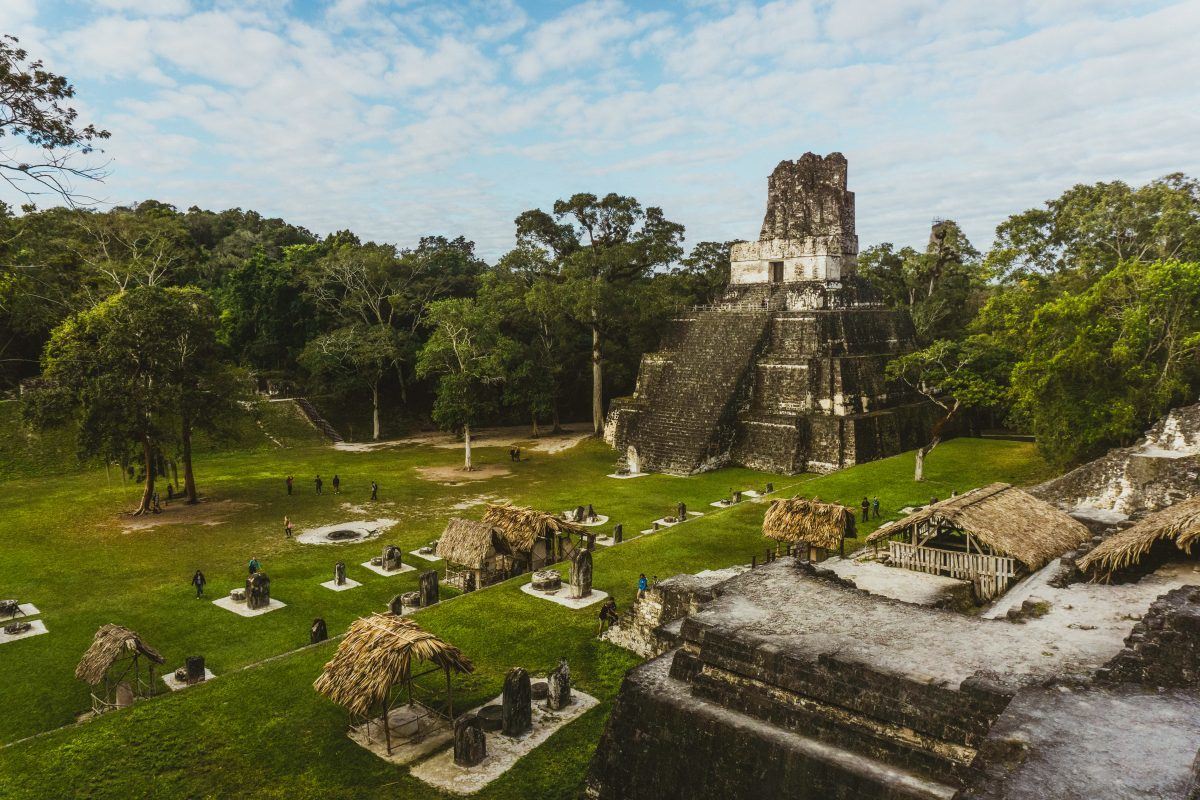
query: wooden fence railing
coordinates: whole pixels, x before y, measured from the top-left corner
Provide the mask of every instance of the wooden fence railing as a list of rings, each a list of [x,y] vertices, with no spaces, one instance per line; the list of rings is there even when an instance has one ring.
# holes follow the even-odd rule
[[[991,600],[1004,592],[1010,581],[1016,577],[1016,561],[1009,557],[960,552],[917,546],[905,542],[889,541],[889,552],[891,563],[897,567],[971,581],[979,599],[985,601]]]

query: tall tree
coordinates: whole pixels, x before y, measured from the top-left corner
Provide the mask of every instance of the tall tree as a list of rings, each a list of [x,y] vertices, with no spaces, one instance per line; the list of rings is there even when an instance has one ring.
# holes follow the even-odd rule
[[[386,375],[397,369],[404,356],[406,334],[383,324],[367,325],[358,323],[319,335],[309,342],[298,360],[316,379],[333,389],[343,389],[348,386],[364,386],[370,391],[372,399],[372,438],[379,441],[381,434],[380,405],[380,387]]]
[[[429,306],[428,313],[431,334],[420,353],[416,369],[420,376],[438,376],[437,398],[433,408],[433,419],[444,429],[461,429],[464,437],[464,469],[472,470],[471,429],[495,411],[497,404],[497,388],[504,380],[507,354],[513,345],[500,331],[497,316],[492,309],[472,298],[453,298],[435,302]]]
[[[916,451],[914,480],[922,482],[925,459],[942,440],[948,426],[967,408],[984,408],[1001,403],[1006,391],[1008,361],[987,337],[975,336],[960,342],[940,340],[921,350],[898,357],[887,365],[886,374],[889,379],[901,382],[922,395],[938,407],[941,413],[932,426],[930,441]]]
[[[131,446],[137,448],[146,474],[143,492],[136,513],[151,511],[158,457],[165,443],[173,439],[178,386],[172,381],[177,365],[164,343],[186,334],[171,295],[189,290],[144,286],[114,295],[94,307],[70,317],[54,330],[43,356],[43,376],[47,388],[31,394],[25,409],[34,422],[45,423],[73,414],[78,423],[78,442],[81,455],[126,460]]]
[[[63,200],[69,204],[92,200],[79,194],[74,185],[74,178],[97,181],[105,176],[103,167],[78,163],[73,157],[91,154],[102,140],[109,138],[110,133],[91,124],[79,125],[77,111],[67,104],[75,96],[75,89],[66,78],[48,71],[40,59],[31,60],[15,36],[5,35],[0,38],[0,136],[24,140],[24,145],[0,149],[0,175],[9,185],[30,199],[46,196]]]
[[[1130,443],[1148,424],[1173,406],[1195,398],[1200,389],[1200,263],[1172,261],[1145,263],[1125,260],[1082,293],[1066,293],[1038,308],[1029,327],[1028,346],[1013,371],[1014,414],[1036,434],[1039,447],[1050,462],[1062,467],[1094,455],[1108,445]]]
[[[928,343],[941,338],[960,338],[984,299],[985,272],[978,252],[953,219],[934,222],[926,248],[922,252],[908,246],[897,250],[890,242],[868,248],[859,256],[859,272],[867,278],[890,306],[909,310],[920,343]]]
[[[640,281],[648,280],[655,269],[670,265],[682,256],[683,226],[667,220],[659,207],[644,208],[633,198],[610,193],[602,198],[583,192],[555,202],[552,214],[539,210],[525,211],[516,220],[518,243],[546,249],[558,263],[563,297],[568,313],[591,331],[592,413],[594,434],[601,434],[604,421],[604,344],[615,328],[630,319],[630,312],[638,299],[631,287]]]

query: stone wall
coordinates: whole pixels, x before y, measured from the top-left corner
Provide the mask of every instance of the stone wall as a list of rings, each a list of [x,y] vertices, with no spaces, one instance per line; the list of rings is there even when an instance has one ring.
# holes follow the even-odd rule
[[[603,634],[602,638],[632,651],[645,658],[655,657],[680,645],[681,620],[689,614],[695,613],[718,596],[725,581],[743,571],[742,566],[724,570],[708,571],[695,575],[682,574],[674,576],[648,588],[621,617],[618,623]]]
[[[1166,593],[1157,599],[1127,637],[1125,649],[1097,673],[1097,679],[1108,683],[1131,682],[1153,688],[1200,687],[1200,586],[1185,586]]]

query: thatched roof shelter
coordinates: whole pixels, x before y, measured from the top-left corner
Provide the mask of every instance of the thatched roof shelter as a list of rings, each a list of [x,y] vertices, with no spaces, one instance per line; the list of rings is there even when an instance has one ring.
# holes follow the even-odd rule
[[[472,569],[483,569],[489,559],[498,554],[509,555],[511,551],[500,530],[491,524],[458,518],[451,518],[438,541],[435,554],[449,563]]]
[[[127,628],[113,624],[106,624],[98,630],[91,645],[82,657],[75,671],[75,677],[95,687],[104,682],[109,670],[122,659],[144,657],[149,661],[158,664],[166,663],[164,657],[156,650],[144,642],[138,634]]]
[[[556,515],[526,507],[515,506],[508,504],[488,504],[482,521],[493,526],[499,530],[511,550],[518,553],[527,553],[531,551],[535,543],[549,534],[556,536],[565,536],[569,535],[582,536],[585,532],[584,527],[572,522],[567,521]]]
[[[1078,561],[1079,570],[1092,574],[1093,580],[1104,581],[1110,580],[1115,572],[1137,564],[1151,549],[1155,542],[1162,540],[1171,541],[1182,552],[1190,554],[1192,546],[1200,537],[1200,496],[1181,501],[1148,516],[1130,527],[1115,534],[1101,543]]]
[[[804,543],[829,550],[838,549],[846,536],[854,536],[856,522],[853,509],[839,504],[822,502],[817,498],[809,499],[797,496],[789,499],[780,499],[772,502],[764,517],[763,524],[763,536],[777,541],[793,543]]]
[[[395,686],[409,683],[413,677],[414,661],[431,663],[446,672],[471,673],[474,669],[472,662],[456,647],[420,627],[409,619],[393,615],[375,614],[356,620],[349,628],[333,657],[326,665],[314,684],[316,690],[354,714],[368,716],[376,708],[382,705],[386,714],[391,691]]]
[[[948,526],[970,534],[997,554],[1012,557],[1032,572],[1090,538],[1090,533],[1085,526],[1050,504],[1006,483],[995,483],[930,505],[870,535],[866,541],[872,542],[905,532],[923,524],[937,528]]]

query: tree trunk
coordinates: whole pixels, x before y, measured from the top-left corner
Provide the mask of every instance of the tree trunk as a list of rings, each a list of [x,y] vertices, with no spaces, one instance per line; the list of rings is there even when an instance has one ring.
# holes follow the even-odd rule
[[[143,456],[145,472],[145,481],[143,493],[139,507],[134,513],[139,514],[149,513],[152,507],[152,501],[155,479],[155,455],[149,436],[143,436]]]
[[[379,390],[378,383],[372,384],[373,414],[373,440],[379,440],[381,432],[380,423]]]
[[[187,504],[194,504],[198,502],[198,496],[196,488],[192,464],[191,449],[191,427],[190,418],[185,416],[183,421],[182,436],[182,458],[184,470],[184,487]]]
[[[531,437],[536,439],[540,437],[540,432],[537,415],[536,413],[532,413]]]
[[[592,362],[593,384],[593,431],[595,435],[601,435],[603,431],[603,394],[600,334],[598,327],[592,326]]]
[[[921,482],[924,480],[924,462],[926,455],[934,449],[940,441],[940,438],[934,438],[929,444],[920,448],[916,451],[914,481]]]
[[[464,469],[469,472],[472,468],[471,445],[471,440],[470,425],[464,425]]]
[[[562,431],[557,403],[555,403],[552,412],[552,434],[560,434]]]

